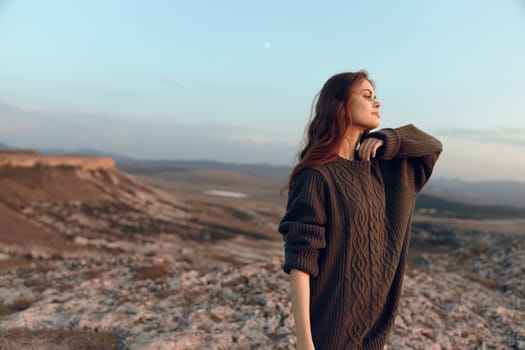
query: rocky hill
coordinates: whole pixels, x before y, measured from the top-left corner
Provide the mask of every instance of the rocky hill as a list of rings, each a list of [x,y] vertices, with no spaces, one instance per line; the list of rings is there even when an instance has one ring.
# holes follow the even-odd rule
[[[0,169],[0,349],[294,349],[293,320],[290,309],[288,276],[281,271],[282,242],[274,230],[283,208],[272,202],[192,194],[187,192],[167,193],[146,185],[111,165],[111,160],[89,157],[49,158],[33,153],[0,152]],[[525,220],[464,220],[419,215],[414,219],[410,261],[405,281],[400,314],[388,343],[388,349],[525,349]]]
[[[110,158],[59,156],[49,156],[28,152],[0,152],[0,228],[1,252],[14,256],[52,257],[66,257],[101,254],[135,253],[201,261],[226,261],[236,263],[250,261],[278,246],[275,241],[275,218],[279,213],[271,206],[245,206],[240,209],[229,205],[227,201],[212,197],[198,198],[181,195],[174,196],[145,185],[129,175],[118,170]],[[203,242],[214,242],[214,249],[209,249]]]

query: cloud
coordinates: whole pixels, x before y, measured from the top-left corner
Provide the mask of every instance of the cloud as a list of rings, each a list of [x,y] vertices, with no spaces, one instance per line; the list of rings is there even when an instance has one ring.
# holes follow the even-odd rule
[[[296,149],[283,137],[264,130],[243,128],[222,124],[210,124],[194,125],[166,121],[138,120],[128,120],[107,115],[99,116],[95,114],[69,113],[27,109],[0,103],[0,141],[12,146],[24,148],[64,148],[69,150],[87,148],[116,153],[136,158],[155,159],[194,159],[249,163],[264,163],[280,165],[292,165]]]
[[[463,138],[476,141],[521,147],[525,145],[525,128],[513,128],[497,127],[499,128],[485,129],[455,128],[444,129],[436,131],[436,136],[445,136],[459,138]]]
[[[21,120],[34,120],[47,121],[53,123],[58,123],[62,121],[84,123],[88,121],[93,122],[93,121],[108,122],[113,119],[111,116],[100,113],[89,113],[74,111],[59,111],[40,106],[25,107],[21,107],[0,101],[0,117],[8,119],[14,119],[14,117],[20,118]]]

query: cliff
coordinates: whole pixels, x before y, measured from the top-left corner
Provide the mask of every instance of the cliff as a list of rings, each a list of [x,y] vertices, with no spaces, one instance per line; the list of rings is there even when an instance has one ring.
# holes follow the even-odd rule
[[[112,158],[77,155],[73,156],[51,155],[47,155],[41,154],[35,151],[5,150],[0,150],[0,167],[5,166],[30,168],[35,166],[56,167],[72,167],[87,170],[115,170],[115,163]]]

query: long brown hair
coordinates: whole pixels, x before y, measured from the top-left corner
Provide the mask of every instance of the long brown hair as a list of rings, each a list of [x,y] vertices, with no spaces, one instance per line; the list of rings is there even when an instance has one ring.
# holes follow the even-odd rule
[[[373,82],[369,79],[367,71],[362,70],[357,72],[347,72],[337,74],[328,79],[314,100],[315,108],[312,114],[304,140],[304,146],[298,154],[298,162],[293,169],[288,181],[287,188],[291,188],[297,175],[303,168],[318,166],[336,159],[340,147],[343,141],[347,131],[351,127],[352,122],[347,109],[347,104],[351,94],[353,86],[358,82],[364,80],[368,80],[373,86]]]

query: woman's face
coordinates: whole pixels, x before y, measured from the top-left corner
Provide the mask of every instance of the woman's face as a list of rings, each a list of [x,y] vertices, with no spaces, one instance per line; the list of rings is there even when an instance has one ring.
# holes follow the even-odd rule
[[[347,105],[347,110],[352,120],[352,127],[361,128],[364,132],[379,127],[380,121],[380,116],[379,109],[381,104],[376,98],[373,86],[368,80],[361,80],[353,87],[350,98]]]

